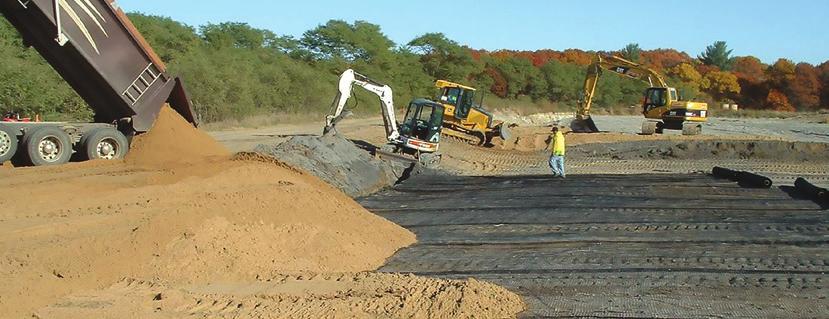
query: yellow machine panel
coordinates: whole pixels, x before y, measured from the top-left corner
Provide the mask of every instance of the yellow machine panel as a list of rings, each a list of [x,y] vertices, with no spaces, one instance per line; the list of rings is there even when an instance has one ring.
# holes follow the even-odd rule
[[[444,105],[444,119],[443,126],[448,130],[443,130],[443,134],[462,139],[474,144],[481,145],[487,144],[495,137],[499,137],[503,139],[509,139],[508,127],[502,121],[495,121],[492,114],[488,112],[479,105],[475,105],[474,100],[476,89],[471,87],[443,80],[438,80],[435,86],[442,91],[437,101]]]

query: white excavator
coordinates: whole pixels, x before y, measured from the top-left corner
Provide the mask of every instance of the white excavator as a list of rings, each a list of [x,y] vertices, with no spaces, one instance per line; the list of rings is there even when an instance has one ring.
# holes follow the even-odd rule
[[[340,77],[338,85],[338,91],[333,103],[331,114],[327,115],[325,121],[324,135],[336,133],[336,124],[353,112],[346,109],[346,104],[353,94],[353,86],[360,87],[378,96],[380,100],[383,121],[388,144],[380,148],[381,152],[390,153],[400,153],[413,156],[423,164],[434,164],[439,158],[436,153],[439,147],[444,109],[443,105],[426,99],[416,99],[410,102],[403,123],[397,123],[392,88],[387,85],[382,84],[352,70],[348,68]]]

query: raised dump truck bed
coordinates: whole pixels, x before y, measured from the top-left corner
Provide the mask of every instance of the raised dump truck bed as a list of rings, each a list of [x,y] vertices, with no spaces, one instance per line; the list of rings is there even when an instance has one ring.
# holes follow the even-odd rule
[[[0,11],[21,34],[25,43],[35,48],[90,106],[94,110],[96,123],[108,124],[103,126],[80,123],[20,123],[0,122],[0,163],[9,160],[14,154],[8,154],[13,147],[29,152],[53,153],[39,160],[35,154],[20,154],[36,165],[57,164],[69,158],[64,154],[56,155],[51,147],[59,147],[71,154],[71,145],[58,145],[69,140],[79,152],[88,153],[90,158],[104,158],[119,157],[126,153],[127,145],[120,145],[117,151],[95,156],[91,150],[102,146],[82,137],[95,129],[101,135],[112,135],[116,130],[127,137],[150,129],[162,106],[167,103],[187,120],[195,125],[196,119],[180,79],[169,75],[164,64],[113,0],[0,0]],[[69,136],[52,136],[51,141],[36,141],[28,137],[36,131],[48,127],[53,135],[57,129]],[[121,140],[121,136],[111,138],[112,141]],[[106,134],[99,131],[108,130]]]

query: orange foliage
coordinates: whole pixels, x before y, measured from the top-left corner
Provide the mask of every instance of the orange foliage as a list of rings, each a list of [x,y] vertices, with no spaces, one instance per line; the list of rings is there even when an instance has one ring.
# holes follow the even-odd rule
[[[697,64],[696,67],[698,72],[704,76],[705,75],[712,72],[719,72],[720,70],[717,66],[700,64]]]
[[[781,58],[776,61],[766,72],[770,80],[775,86],[782,87],[794,79],[795,69],[795,65],[791,60]]]
[[[820,99],[821,83],[819,79],[818,72],[813,66],[807,63],[798,63],[795,68],[793,81],[788,85],[790,97],[793,103],[799,107],[806,109],[817,109],[820,103]]]
[[[659,71],[667,70],[682,63],[691,63],[692,59],[688,54],[672,49],[657,49],[655,50],[642,51],[641,56],[643,63]]]
[[[775,89],[771,89],[766,99],[766,102],[769,108],[776,111],[793,112],[797,110],[790,104],[789,100],[786,95]]]
[[[490,86],[490,91],[497,96],[505,99],[508,95],[508,82],[504,77],[497,69],[493,68],[486,68],[484,72],[486,74],[493,79],[493,83],[491,87]]]
[[[757,58],[752,56],[746,56],[744,57],[736,57],[733,66],[733,71],[736,76],[741,79],[753,83],[759,83],[765,80],[765,71],[768,67]]]

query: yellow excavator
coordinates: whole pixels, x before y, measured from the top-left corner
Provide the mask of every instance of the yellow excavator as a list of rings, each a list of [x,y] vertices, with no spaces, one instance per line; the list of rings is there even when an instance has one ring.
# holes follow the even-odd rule
[[[495,121],[492,114],[488,112],[480,105],[474,103],[476,89],[471,87],[439,79],[435,84],[441,92],[437,102],[444,106],[443,125],[446,129],[442,131],[443,135],[457,138],[472,144],[480,146],[488,145],[494,137],[498,137],[506,140],[510,138],[509,126],[501,121]]]
[[[708,103],[682,101],[676,88],[669,87],[663,77],[655,71],[644,66],[616,56],[607,56],[597,55],[596,60],[588,68],[583,90],[583,96],[579,104],[576,118],[571,124],[571,129],[578,133],[594,133],[599,131],[590,115],[590,111],[597,84],[603,70],[608,70],[628,78],[641,80],[650,86],[644,93],[642,111],[646,119],[642,126],[642,134],[647,135],[662,133],[664,129],[675,130],[682,130],[683,135],[697,135],[702,133],[702,123],[707,122],[708,112]]]

